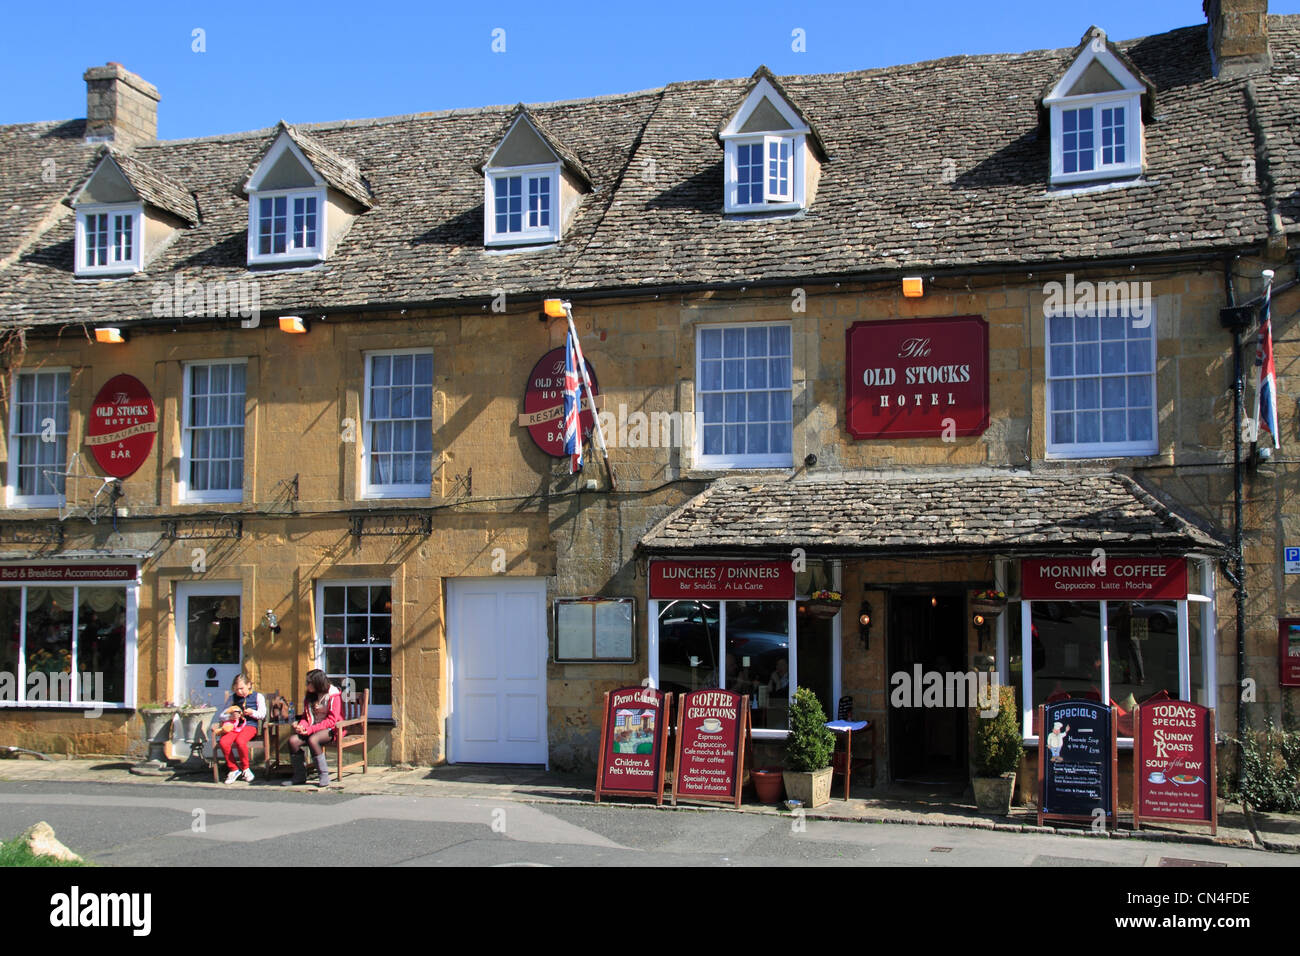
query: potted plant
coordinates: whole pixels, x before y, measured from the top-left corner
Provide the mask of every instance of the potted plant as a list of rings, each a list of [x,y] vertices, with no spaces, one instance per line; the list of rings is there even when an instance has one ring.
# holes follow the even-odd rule
[[[998,708],[992,716],[985,716],[983,712],[978,713],[972,783],[977,807],[981,813],[1004,816],[1009,815],[1015,785],[1016,773],[1021,761],[1023,750],[1021,731],[1017,717],[1014,689],[1006,684],[998,688]]]
[[[217,712],[217,708],[207,703],[191,691],[188,700],[177,709],[181,727],[180,739],[190,746],[190,752],[181,769],[189,771],[198,772],[208,769],[204,754],[207,739],[206,728]]]
[[[842,602],[842,592],[822,589],[814,591],[806,605],[807,612],[812,618],[827,619],[835,617],[839,612]]]
[[[798,687],[790,711],[790,729],[786,744],[785,770],[783,778],[788,797],[800,801],[806,808],[815,808],[829,803],[832,774],[831,762],[835,744],[834,734],[825,726],[826,716],[815,693],[808,688]]]
[[[1005,609],[1007,602],[1007,595],[1004,591],[992,588],[975,591],[970,600],[971,612],[994,618],[1000,615]]]
[[[171,735],[171,727],[178,708],[170,702],[148,702],[138,708],[144,724],[144,735],[147,751],[145,759],[130,769],[132,773],[143,775],[156,775],[170,772],[164,753],[164,745]]]

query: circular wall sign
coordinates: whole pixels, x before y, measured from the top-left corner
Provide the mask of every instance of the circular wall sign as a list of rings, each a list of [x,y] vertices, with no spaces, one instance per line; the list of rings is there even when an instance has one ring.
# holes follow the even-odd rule
[[[524,396],[524,410],[519,422],[526,426],[533,440],[542,451],[554,457],[565,457],[563,426],[565,355],[565,347],[557,347],[544,355],[536,364],[529,375]],[[580,427],[585,441],[594,427],[594,420],[583,395]],[[584,358],[584,362],[594,398],[599,395],[600,391],[591,363]]]
[[[99,467],[111,477],[122,479],[130,476],[141,466],[153,449],[157,427],[157,410],[149,391],[142,382],[129,374],[119,374],[108,381],[96,395],[88,421],[85,443],[89,446]]]

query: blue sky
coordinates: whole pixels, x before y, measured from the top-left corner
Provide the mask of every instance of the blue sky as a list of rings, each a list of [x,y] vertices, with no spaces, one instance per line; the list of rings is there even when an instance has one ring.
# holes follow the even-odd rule
[[[1200,0],[1091,0],[1078,4],[1020,0],[860,0],[856,3],[670,0],[620,4],[605,11],[597,4],[483,3],[468,5],[435,2],[298,3],[289,11],[270,2],[255,4],[136,0],[128,4],[72,2],[7,4],[0,42],[0,123],[84,117],[84,68],[117,60],[160,89],[159,132],[164,139],[199,136],[266,127],[279,120],[306,123],[478,106],[568,99],[656,87],[675,80],[747,76],[762,62],[779,74],[837,72],[971,53],[1006,52],[1072,46],[1093,22],[1120,40],[1203,23]],[[1300,13],[1300,0],[1273,0],[1272,13]],[[504,52],[493,52],[493,30],[504,30]],[[792,50],[794,30],[803,30],[805,51]],[[194,52],[194,30],[201,30],[205,52]]]

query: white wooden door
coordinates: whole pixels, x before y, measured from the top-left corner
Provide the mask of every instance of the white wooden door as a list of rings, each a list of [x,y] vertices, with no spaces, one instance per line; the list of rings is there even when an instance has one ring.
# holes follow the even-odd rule
[[[456,579],[448,582],[449,608],[448,624],[452,702],[449,760],[456,762],[547,764],[546,675],[547,643],[545,582],[540,579],[494,579]]]
[[[230,686],[242,667],[241,615],[241,586],[239,582],[178,583],[176,593],[177,703],[193,701],[220,708],[228,696]],[[179,751],[181,758],[189,755],[188,745]],[[178,735],[181,724],[179,720],[173,725]]]

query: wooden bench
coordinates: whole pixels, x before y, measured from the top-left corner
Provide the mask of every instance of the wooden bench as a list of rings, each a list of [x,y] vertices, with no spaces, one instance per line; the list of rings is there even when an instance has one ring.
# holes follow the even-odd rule
[[[358,696],[354,694],[350,702],[345,696],[343,704],[344,719],[336,726],[347,732],[337,734],[323,749],[328,759],[332,751],[335,759],[334,779],[338,779],[346,772],[354,771],[359,767],[364,775],[368,769],[368,716],[369,688],[365,688]],[[348,763],[344,762],[345,750],[355,747],[360,747],[360,755]]]
[[[258,756],[259,750],[261,755],[261,765],[264,775],[267,768],[267,755],[270,751],[269,738],[269,730],[267,723],[263,721],[260,733],[248,742],[250,769],[258,765]],[[215,728],[209,728],[209,736],[213,754],[212,758],[213,780],[215,784],[223,781],[222,768],[226,766],[224,753],[217,742]]]

